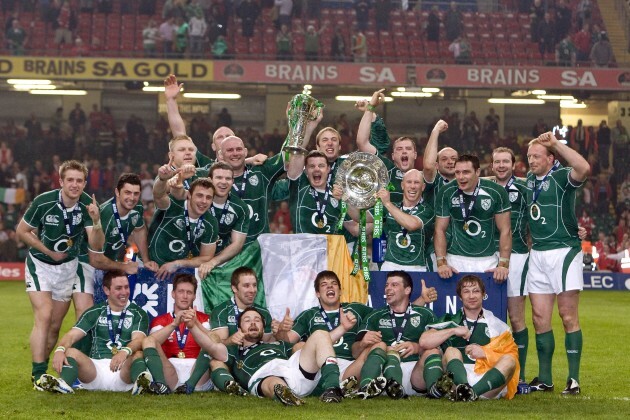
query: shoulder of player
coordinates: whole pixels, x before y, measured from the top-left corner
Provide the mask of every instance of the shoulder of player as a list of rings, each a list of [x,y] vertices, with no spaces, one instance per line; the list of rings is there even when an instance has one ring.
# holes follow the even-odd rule
[[[252,306],[253,307],[259,311],[262,312],[264,316],[271,316],[269,310],[265,307],[254,303]]]
[[[205,321],[209,321],[209,315],[205,313],[200,311],[196,311],[196,316],[198,320],[203,322]]]
[[[225,300],[227,301],[222,302],[216,306],[215,306],[211,312],[211,316],[214,316],[219,314],[223,311],[229,308],[231,308],[232,303],[231,299]]]
[[[84,317],[95,316],[96,314],[100,315],[101,313],[105,311],[105,307],[107,306],[107,302],[103,302],[96,304],[89,308],[83,313],[82,318]]]
[[[151,320],[151,328],[155,327],[156,326],[165,326],[171,323],[172,321],[172,316],[171,314],[167,312],[156,317]]]
[[[145,310],[134,302],[131,302],[127,308],[127,311],[133,313],[135,313],[141,315],[148,316]]]
[[[491,191],[496,193],[500,193],[500,191],[505,191],[505,187],[504,187],[493,181],[486,179],[480,179],[480,188]]]
[[[413,304],[410,306],[412,307],[412,311],[418,314],[422,315],[424,314],[431,315],[435,316],[434,312],[431,309],[424,306],[421,306]]]
[[[244,213],[246,208],[247,208],[247,204],[239,197],[235,194],[234,193],[230,193],[229,197],[230,203],[230,207],[232,207],[235,211],[239,211],[239,210]]]
[[[113,197],[110,198],[99,205],[99,209],[101,213],[101,215],[106,212],[113,212],[112,207],[112,203],[115,198]]]
[[[31,203],[31,207],[47,206],[56,205],[58,201],[59,193],[59,189],[55,189],[41,194],[35,197]]]
[[[85,192],[82,192],[79,199],[79,203],[84,206],[86,206],[90,205],[93,201],[91,196]]]

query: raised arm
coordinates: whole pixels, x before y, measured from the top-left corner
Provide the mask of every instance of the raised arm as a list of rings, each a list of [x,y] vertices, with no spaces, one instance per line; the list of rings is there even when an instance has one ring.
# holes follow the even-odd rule
[[[414,231],[422,228],[422,221],[416,216],[411,215],[403,212],[399,207],[393,204],[390,200],[390,193],[386,189],[382,189],[377,192],[377,196],[381,199],[383,206],[392,216],[398,224],[404,228],[409,231]]]
[[[423,160],[423,176],[426,182],[433,182],[437,173],[438,143],[438,139],[440,134],[448,129],[448,125],[444,120],[439,120],[434,127],[429,137],[429,139],[425,148]]]
[[[376,118],[375,109],[378,105],[384,101],[384,89],[379,90],[374,92],[364,110],[364,114],[360,122],[357,133],[357,148],[359,151],[374,154],[378,153],[376,147],[370,143],[371,127]],[[363,105],[358,103],[354,105],[359,109],[363,107]]]
[[[165,99],[169,124],[173,137],[180,135],[186,135],[186,131],[185,124],[179,112],[177,101],[177,97],[180,91],[183,87],[183,83],[178,84],[176,76],[171,74],[164,80],[165,92]]]
[[[570,175],[571,179],[580,183],[585,181],[589,175],[591,170],[589,164],[577,151],[558,141],[553,133],[549,132],[545,132],[538,139],[542,145],[550,149],[566,160],[567,164],[572,168]]]

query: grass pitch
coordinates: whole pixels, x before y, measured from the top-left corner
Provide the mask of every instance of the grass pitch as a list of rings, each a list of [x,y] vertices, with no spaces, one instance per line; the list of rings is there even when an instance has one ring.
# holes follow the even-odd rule
[[[367,401],[347,400],[340,404],[326,405],[313,398],[307,398],[307,405],[303,407],[285,407],[276,402],[248,397],[242,398],[229,396],[215,392],[160,397],[148,395],[131,398],[131,394],[80,391],[75,395],[57,395],[32,391],[30,379],[31,364],[28,338],[32,324],[32,311],[22,282],[1,282],[0,293],[3,303],[0,307],[0,319],[4,320],[0,335],[0,418],[13,419],[40,419],[59,418],[78,419],[145,418],[264,419],[269,418],[332,419],[450,418],[457,419],[476,417],[481,419],[506,418],[552,419],[561,418],[630,418],[630,360],[626,351],[630,343],[628,336],[630,329],[630,292],[586,291],[581,296],[581,319],[584,336],[584,347],[581,369],[582,395],[575,397],[564,397],[560,395],[566,381],[567,365],[564,349],[564,337],[559,318],[555,315],[554,324],[556,347],[553,366],[556,391],[552,393],[517,396],[511,401],[483,401],[472,403],[456,403],[415,398],[399,401],[393,401],[382,397]],[[529,380],[538,373],[533,328],[528,320],[530,328],[530,346],[526,373]],[[74,316],[71,311],[61,332],[67,331],[71,327]]]

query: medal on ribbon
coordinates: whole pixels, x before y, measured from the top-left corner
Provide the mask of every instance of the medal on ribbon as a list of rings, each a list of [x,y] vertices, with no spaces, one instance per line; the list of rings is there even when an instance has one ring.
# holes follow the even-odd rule
[[[191,225],[188,209],[188,200],[186,200],[184,204],[184,218],[189,251],[187,256],[188,260],[193,258],[194,245],[194,241],[200,236],[200,231],[204,221],[204,214],[200,215],[195,226],[195,230],[191,232],[190,223]]]
[[[463,227],[464,231],[469,231],[469,220],[471,217],[474,205],[478,196],[480,189],[480,181],[478,181],[477,185],[474,190],[470,199],[468,206],[465,205],[464,194],[462,190],[458,188],[459,199],[459,203],[464,223]]]
[[[186,356],[183,350],[180,350],[178,353],[177,357],[180,359],[182,359],[186,358]]]
[[[112,317],[112,313],[111,309],[109,305],[107,305],[106,310],[108,331],[110,339],[111,344],[111,351],[112,355],[116,355],[120,349],[118,347],[123,325],[126,314],[126,308],[122,311],[119,319],[117,325],[116,329],[114,332]]]
[[[185,326],[183,334],[180,331],[179,324],[175,329],[176,340],[179,348],[179,351],[177,357],[180,358],[185,358],[184,350],[187,340],[189,334],[189,330],[187,326]],[[174,320],[176,316],[174,312],[171,314]]]
[[[66,242],[69,249],[75,244],[72,238],[73,234],[74,227],[76,223],[80,210],[80,206],[79,202],[76,203],[72,212],[71,217],[69,217],[67,209],[63,202],[62,193],[60,189],[59,191],[58,204],[62,211],[66,233],[69,236]]]

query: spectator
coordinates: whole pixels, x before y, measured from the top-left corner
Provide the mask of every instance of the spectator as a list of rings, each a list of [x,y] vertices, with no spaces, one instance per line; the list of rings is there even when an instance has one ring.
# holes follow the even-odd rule
[[[227,37],[228,14],[227,14],[225,5],[221,2],[213,2],[210,8],[209,27],[210,27],[208,35],[211,42],[213,42],[219,34]]]
[[[26,139],[29,141],[35,141],[41,139],[43,136],[43,131],[41,123],[37,118],[36,114],[31,112],[30,118],[24,123],[24,127],[26,130]]]
[[[575,66],[576,62],[576,49],[573,43],[569,34],[567,34],[558,44],[556,48],[556,62],[558,66],[567,67],[571,67]]]
[[[589,56],[592,63],[597,67],[608,67],[610,63],[613,59],[613,52],[612,47],[608,39],[606,32],[599,32],[599,39],[593,46],[590,52]]]
[[[58,107],[52,117],[51,120],[49,128],[52,133],[55,134],[60,134],[64,119],[63,116],[63,109],[62,107]]]
[[[539,34],[538,27],[540,23],[544,18],[545,8],[542,4],[542,0],[535,0],[530,9],[530,36],[532,42],[538,42],[538,36]]]
[[[208,26],[202,11],[200,10],[190,19],[189,24],[190,48],[190,54],[191,58],[202,58],[204,53],[204,40],[208,30]]]
[[[542,21],[538,25],[537,31],[539,32],[537,37],[539,46],[539,51],[542,59],[544,60],[545,54],[554,52],[554,48],[556,40],[556,31],[554,23],[551,19],[551,13],[546,12]]]
[[[608,169],[610,160],[609,157],[611,142],[611,131],[607,124],[606,120],[602,120],[599,126],[597,134],[597,145],[599,156],[600,167],[604,169]]]
[[[72,133],[73,139],[76,135],[83,134],[87,120],[85,113],[82,109],[80,103],[75,103],[75,108],[69,113],[68,120],[69,123],[72,128]]]
[[[279,27],[282,32],[282,25],[286,25],[290,29],[291,23],[291,18],[293,7],[293,0],[274,0],[274,4],[278,9],[278,20],[277,27]]]
[[[175,23],[175,17],[169,16],[160,26],[158,31],[160,40],[162,41],[163,54],[163,58],[171,58],[173,54],[175,33],[178,27]]]
[[[2,240],[0,238],[0,261],[5,262],[15,262],[19,260],[18,255],[18,244],[16,235],[14,229],[10,228],[5,230],[3,224],[2,226],[3,230],[1,234],[6,239]]]
[[[369,15],[370,3],[366,0],[355,0],[354,2],[356,14],[356,23],[360,31],[364,31],[367,30],[369,21]]]
[[[375,5],[376,27],[380,31],[389,31],[389,22],[390,14],[392,7],[391,0],[376,0]]]
[[[426,28],[427,40],[433,42],[439,42],[439,36],[440,22],[439,11],[438,6],[434,5],[431,10],[428,16],[428,19],[426,24]]]
[[[545,123],[543,118],[538,118],[537,123],[533,126],[532,130],[532,134],[531,132],[533,138],[536,138],[550,130],[547,124]]]
[[[8,145],[7,141],[2,141],[0,144],[0,172],[6,172],[12,165],[14,161],[13,151]]]
[[[279,31],[276,36],[276,44],[277,60],[286,60],[290,61],[293,57],[293,44],[292,37],[287,24],[282,24]]]
[[[581,28],[586,25],[590,24],[592,12],[592,0],[581,0],[578,4],[576,9],[577,15],[577,20],[578,28]]]
[[[593,218],[587,213],[587,209],[582,209],[581,215],[579,219],[578,220],[578,225],[582,227],[586,230],[586,240],[590,240],[594,227],[595,229],[595,224]]]
[[[218,35],[215,41],[212,46],[212,51],[213,58],[218,59],[225,59],[229,58],[227,54],[228,50],[228,46],[226,41],[223,35]]]
[[[157,26],[155,20],[151,19],[147,22],[147,26],[143,29],[142,33],[143,43],[143,48],[145,57],[152,58],[156,57],[156,42],[159,38],[159,34]]]
[[[217,115],[217,123],[219,127],[232,127],[232,117],[227,108],[222,108],[221,112]]]
[[[584,157],[588,156],[588,155],[594,148],[591,142],[590,132],[584,127],[581,119],[579,119],[577,125],[571,130],[570,139],[570,144],[572,148],[580,153]]]
[[[176,57],[180,58],[184,58],[188,48],[189,26],[183,19],[178,17],[175,22],[176,26],[175,33],[175,41]]]
[[[484,137],[487,138],[492,137],[494,132],[499,132],[500,120],[500,115],[496,114],[494,108],[489,108],[489,114],[484,118],[483,128],[482,132]]]
[[[352,38],[352,50],[354,62],[361,63],[367,62],[367,41],[366,37],[362,31],[358,27],[356,31]]]
[[[181,5],[179,0],[166,0],[163,6],[162,13],[162,19],[167,20],[172,17],[174,19],[178,17],[185,18],[185,8]]]
[[[591,50],[591,39],[590,24],[584,24],[581,30],[574,35],[573,41],[576,48],[576,54],[578,62],[583,62],[588,61]]]
[[[454,59],[456,64],[471,64],[471,47],[466,37],[459,36],[454,40],[452,42],[448,48],[453,54]]]
[[[90,50],[89,46],[87,46],[79,36],[75,40],[74,45],[72,49],[72,52],[73,56],[78,57],[88,57],[90,54]]]
[[[301,30],[304,35],[305,41],[304,47],[305,57],[306,61],[317,61],[319,57],[319,38],[321,34],[327,26],[326,21],[319,30],[320,31],[316,31],[314,25],[309,25],[306,31]]]
[[[6,34],[6,38],[8,46],[13,56],[20,56],[24,55],[25,47],[28,42],[28,36],[27,32],[23,29],[19,20],[16,19],[12,21],[11,27]]]
[[[335,33],[331,41],[331,54],[334,60],[343,62],[347,61],[346,56],[346,41],[340,26],[335,27]]]
[[[480,122],[478,120],[474,111],[471,111],[468,116],[465,117],[462,126],[462,147],[464,151],[470,151],[474,150],[480,134],[481,130]]]
[[[257,3],[251,0],[245,0],[238,6],[237,13],[238,17],[240,17],[242,21],[242,34],[244,37],[251,38],[254,34],[254,29],[257,19],[260,14],[260,8]]]
[[[179,3],[184,7],[184,16],[185,20],[190,21],[192,18],[201,14],[203,15],[203,7],[199,4],[199,0],[191,0]]]
[[[71,10],[69,2],[64,2],[59,11],[56,21],[56,28],[54,38],[54,42],[58,45],[58,49],[63,42],[67,47],[73,44],[72,30],[74,25],[76,25],[76,16],[73,17],[73,11]]]
[[[563,39],[570,33],[572,13],[571,10],[566,3],[566,0],[559,0],[555,12],[555,16],[556,34],[558,39]]]
[[[597,177],[593,188],[594,192],[594,203],[596,207],[597,214],[601,216],[605,215],[609,213],[609,208],[610,202],[612,195],[612,190],[610,184],[608,174],[605,172],[601,172]]]
[[[456,39],[461,36],[463,25],[463,17],[461,12],[458,8],[456,2],[452,1],[450,4],[450,8],[447,12],[444,20],[446,32],[446,37],[449,42],[452,42]]]

